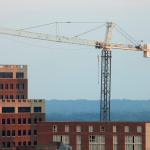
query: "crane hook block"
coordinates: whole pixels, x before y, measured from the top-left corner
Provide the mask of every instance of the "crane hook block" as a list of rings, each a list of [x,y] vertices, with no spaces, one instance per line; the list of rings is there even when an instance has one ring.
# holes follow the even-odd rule
[[[150,56],[150,44],[144,44],[144,57],[149,58]]]

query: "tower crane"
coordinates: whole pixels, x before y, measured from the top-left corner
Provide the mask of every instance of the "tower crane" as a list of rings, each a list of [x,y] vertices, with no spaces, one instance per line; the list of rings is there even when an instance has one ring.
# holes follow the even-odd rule
[[[51,35],[43,33],[32,32],[25,30],[19,30],[4,28],[0,28],[0,34],[4,34],[12,36],[17,36],[27,38],[42,40],[57,42],[74,44],[90,46],[94,47],[98,49],[101,49],[101,89],[100,108],[100,120],[103,121],[110,121],[110,110],[111,90],[111,62],[112,54],[111,56],[112,49],[121,49],[127,51],[132,51],[143,52],[145,58],[146,57],[150,57],[150,44],[142,44],[142,43],[137,45],[135,44],[131,44],[127,45],[118,43],[113,43],[111,42],[112,38],[112,33],[113,29],[116,25],[115,23],[111,22],[106,22],[106,30],[105,37],[103,41],[95,40],[91,40],[83,39],[76,37],[71,37],[55,35]]]

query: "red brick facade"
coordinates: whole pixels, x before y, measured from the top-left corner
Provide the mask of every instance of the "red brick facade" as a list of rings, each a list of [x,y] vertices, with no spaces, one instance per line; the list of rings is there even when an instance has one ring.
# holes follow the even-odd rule
[[[117,143],[117,150],[127,150],[125,143],[128,137],[134,139],[132,138],[137,138],[141,139],[138,144],[134,143],[132,145],[134,148],[134,150],[140,150],[135,147],[139,144],[141,146],[141,150],[146,150],[145,145],[145,123],[143,122],[42,122],[38,124],[38,134],[37,141],[39,145],[47,145],[57,140],[61,142],[67,142],[63,140],[63,137],[68,137],[67,141],[68,140],[69,140],[67,144],[71,146],[73,150],[92,150],[92,143],[93,145],[98,141],[94,141],[96,137],[104,137],[104,150],[114,150],[113,148],[115,143],[113,143],[114,139],[112,138],[117,137],[116,145]],[[78,144],[77,140],[77,136],[78,136],[82,139],[79,143],[81,143],[81,147],[76,148]],[[80,130],[76,129],[80,127]],[[91,147],[90,149],[90,145],[91,143]],[[98,148],[95,150],[99,150]],[[89,139],[92,138],[94,139]]]

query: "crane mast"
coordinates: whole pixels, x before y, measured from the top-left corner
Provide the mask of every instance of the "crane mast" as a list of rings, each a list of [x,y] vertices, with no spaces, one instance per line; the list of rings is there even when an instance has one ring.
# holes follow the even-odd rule
[[[148,44],[141,44],[137,45],[133,44],[126,45],[117,43],[111,43],[112,37],[112,29],[117,25],[111,22],[107,22],[106,25],[106,32],[104,41],[100,41],[83,39],[76,37],[69,37],[56,35],[56,36],[43,33],[32,32],[24,30],[17,30],[5,28],[0,27],[0,34],[4,34],[12,36],[16,36],[33,39],[43,40],[57,42],[82,45],[90,46],[94,47],[98,49],[102,49],[101,54],[101,82],[100,110],[100,121],[110,121],[110,110],[111,90],[111,58],[112,58],[111,54],[111,50],[114,49],[119,49],[133,51],[143,52],[145,58],[146,57],[150,57],[150,45]]]
[[[103,121],[110,121],[110,107],[111,91],[111,56],[112,58],[111,53],[111,49],[107,48],[104,47],[101,52],[101,91],[100,96],[101,94],[100,99],[100,120]],[[105,41],[106,45],[110,44],[112,37],[112,31],[114,24],[112,22],[108,22],[106,27],[107,27],[105,38]]]

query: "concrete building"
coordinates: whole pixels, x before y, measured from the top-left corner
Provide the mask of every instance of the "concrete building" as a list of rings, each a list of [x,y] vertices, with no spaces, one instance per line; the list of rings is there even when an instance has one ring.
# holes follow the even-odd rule
[[[45,121],[45,115],[44,100],[38,99],[28,99],[28,87],[27,70],[27,66],[25,65],[0,65],[0,150],[4,149],[5,148],[14,149],[18,146],[30,146],[37,145],[37,123],[43,121]]]

